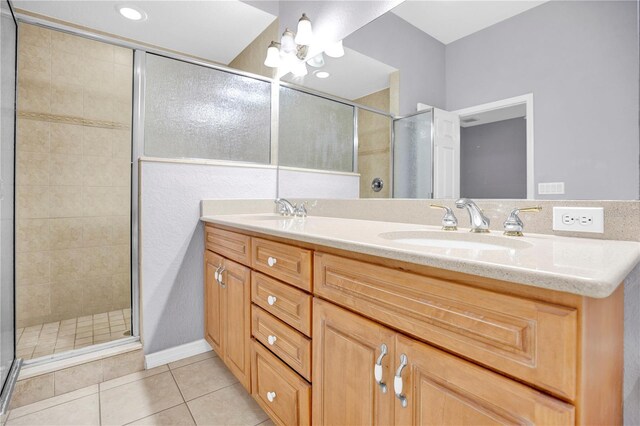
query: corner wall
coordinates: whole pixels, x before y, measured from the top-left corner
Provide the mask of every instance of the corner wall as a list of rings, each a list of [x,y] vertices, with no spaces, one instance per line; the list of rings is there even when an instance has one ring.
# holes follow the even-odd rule
[[[204,237],[203,226],[200,220],[200,202],[204,199],[276,199],[276,168],[272,166],[236,166],[200,163],[158,162],[142,159],[140,163],[140,210],[141,236],[140,240],[141,272],[141,326],[145,355],[202,339],[204,334],[204,283],[203,269]]]

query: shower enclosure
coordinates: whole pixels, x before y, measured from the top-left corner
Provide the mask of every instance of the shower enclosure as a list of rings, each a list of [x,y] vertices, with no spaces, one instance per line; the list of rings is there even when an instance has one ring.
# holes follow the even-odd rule
[[[0,59],[0,109],[0,262],[0,385],[2,389],[0,396],[0,414],[4,414],[20,367],[19,361],[15,361],[14,306],[14,260],[13,251],[14,229],[14,195],[13,191],[14,173],[15,117],[15,88],[16,40],[17,26],[10,6],[6,0],[1,0],[0,5],[0,30],[1,34]]]
[[[17,357],[25,359],[51,358],[56,354],[131,336],[131,145],[133,50],[30,24],[20,23],[18,38],[18,79],[16,165],[16,323]]]

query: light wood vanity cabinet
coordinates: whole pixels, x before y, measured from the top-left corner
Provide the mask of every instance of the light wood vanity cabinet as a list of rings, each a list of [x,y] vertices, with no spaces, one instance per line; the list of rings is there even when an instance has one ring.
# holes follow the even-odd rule
[[[311,360],[312,342],[311,338],[312,276],[313,251],[306,249],[207,225],[205,229],[206,249],[205,257],[206,279],[205,287],[206,315],[205,335],[210,344],[258,403],[278,425],[308,425],[311,421],[311,386],[312,364]],[[229,259],[241,262],[244,266]]]
[[[449,425],[520,424],[565,425],[574,424],[574,407],[500,375],[408,337],[317,298],[314,302],[314,371],[313,414],[314,424],[338,425],[342,424],[365,425]],[[373,371],[376,363],[380,364],[380,383],[376,381]],[[406,363],[401,369],[401,359]]]
[[[353,425],[434,425],[527,424],[531,425],[622,424],[622,391],[623,287],[607,299],[595,299],[458,273],[280,239],[207,226],[206,278],[206,338],[239,378],[251,375],[251,393],[276,424]],[[211,277],[220,265],[229,265],[222,275],[227,288],[220,287]],[[225,253],[243,261],[244,266],[229,260]],[[236,291],[227,291],[232,282]]]
[[[250,367],[250,331],[251,323],[250,300],[250,269],[240,264],[206,250],[205,258],[205,337],[215,351],[243,386],[250,391],[251,378]]]

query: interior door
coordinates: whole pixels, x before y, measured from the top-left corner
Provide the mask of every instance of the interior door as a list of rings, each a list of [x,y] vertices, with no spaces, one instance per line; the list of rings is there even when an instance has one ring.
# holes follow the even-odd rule
[[[0,67],[1,84],[0,89],[0,150],[0,382],[2,386],[2,392],[0,396],[0,411],[2,415],[6,410],[19,368],[20,362],[15,360],[15,315],[14,292],[14,180],[15,136],[16,57],[17,26],[10,4],[5,0],[0,0],[0,30],[1,34]]]
[[[460,123],[458,114],[442,110],[436,108],[433,112],[434,133],[433,144],[433,162],[434,194],[433,198],[439,199],[444,198],[459,198],[460,194]]]
[[[316,425],[393,425],[393,383],[390,366],[394,357],[394,332],[378,324],[324,301],[314,298],[313,313],[313,362],[312,423]],[[376,381],[375,364],[380,362],[379,377],[384,386]]]

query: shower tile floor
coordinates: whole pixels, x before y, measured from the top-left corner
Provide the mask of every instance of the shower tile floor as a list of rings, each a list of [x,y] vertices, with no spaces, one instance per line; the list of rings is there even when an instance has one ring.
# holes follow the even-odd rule
[[[17,352],[17,357],[27,360],[57,353],[85,347],[94,344],[102,343],[123,338],[131,335],[131,309],[123,309],[114,311],[68,319],[60,321],[28,327],[16,330]]]

